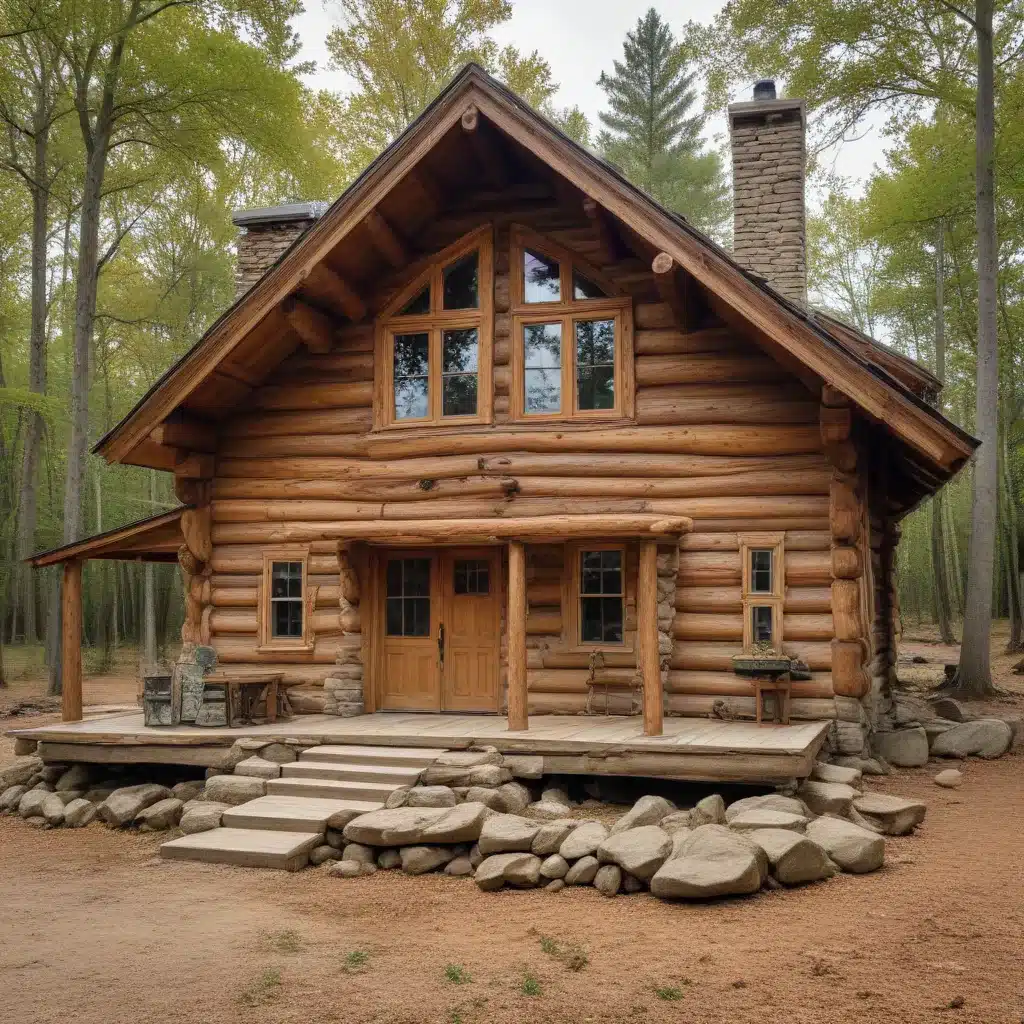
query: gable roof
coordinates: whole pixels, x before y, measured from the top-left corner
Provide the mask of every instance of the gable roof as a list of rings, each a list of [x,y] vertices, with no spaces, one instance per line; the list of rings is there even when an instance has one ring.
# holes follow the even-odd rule
[[[458,123],[469,105],[505,134],[654,247],[666,253],[716,299],[716,310],[727,321],[741,322],[777,361],[844,393],[874,423],[900,440],[916,463],[925,465],[916,499],[936,489],[963,465],[979,442],[945,418],[911,386],[913,374],[897,373],[899,357],[882,358],[876,344],[829,318],[818,317],[777,294],[765,281],[738,265],[730,254],[679,216],[663,208],[603,161],[574,142],[482,69],[470,63],[388,149],[381,153],[313,226],[290,247],[251,290],[224,313],[187,354],[171,366],[128,415],[96,444],[93,450],[111,462],[129,460],[134,450],[149,443],[149,433],[175,411],[180,402],[217,370],[249,333],[275,313],[281,302],[298,289],[329,252],[374,213],[376,207]]]

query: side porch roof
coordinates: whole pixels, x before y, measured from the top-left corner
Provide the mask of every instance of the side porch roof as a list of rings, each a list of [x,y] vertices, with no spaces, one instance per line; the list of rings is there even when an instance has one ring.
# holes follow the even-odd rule
[[[97,535],[29,556],[26,561],[36,569],[72,560],[106,559],[121,560],[138,560],[156,562],[176,562],[178,549],[184,541],[180,521],[186,505]]]

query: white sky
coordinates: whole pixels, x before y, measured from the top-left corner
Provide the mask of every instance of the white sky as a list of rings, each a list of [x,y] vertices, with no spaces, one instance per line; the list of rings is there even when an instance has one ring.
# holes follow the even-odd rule
[[[560,107],[579,106],[595,125],[605,97],[596,82],[602,70],[611,70],[613,59],[621,59],[624,36],[652,2],[627,3],[620,0],[513,0],[513,17],[492,34],[502,46],[510,42],[525,53],[537,49],[549,63],[560,88],[553,101]],[[303,44],[303,58],[316,60],[318,69],[309,84],[344,92],[349,87],[344,75],[328,70],[328,55],[323,41],[337,20],[333,0],[306,0],[307,12],[296,21]],[[826,163],[852,182],[861,183],[883,159],[883,142],[874,130],[863,137],[842,146],[837,153],[827,154]],[[676,34],[689,19],[709,23],[724,4],[724,0],[654,0],[654,5]],[[724,119],[710,119],[706,133],[710,142],[721,143],[725,128]],[[738,98],[749,98],[745,88]]]

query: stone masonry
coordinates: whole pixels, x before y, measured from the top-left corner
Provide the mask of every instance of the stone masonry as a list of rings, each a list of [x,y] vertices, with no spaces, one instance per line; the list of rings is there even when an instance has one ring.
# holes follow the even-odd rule
[[[741,265],[762,277],[781,295],[801,305],[806,305],[805,143],[805,105],[803,100],[775,99],[772,85],[769,98],[733,104],[728,108],[733,161],[734,197],[734,230],[733,255]]]
[[[311,227],[326,209],[326,204],[317,202],[290,204],[278,207],[240,211],[233,216],[233,223],[242,229],[237,245],[236,280],[236,300],[247,292],[297,239]]]

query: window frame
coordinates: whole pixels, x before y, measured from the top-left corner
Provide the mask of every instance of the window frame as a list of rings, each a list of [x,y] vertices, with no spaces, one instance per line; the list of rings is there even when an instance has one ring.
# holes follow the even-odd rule
[[[291,546],[263,550],[262,555],[262,569],[258,592],[258,652],[311,652],[315,649],[312,619],[318,588],[309,584],[309,546]],[[274,637],[273,632],[272,609],[272,582],[273,564],[282,562],[301,562],[302,635],[298,637]]]
[[[511,353],[512,372],[510,417],[514,422],[523,423],[631,419],[634,415],[635,395],[633,353],[632,299],[604,274],[577,255],[522,225],[513,225],[511,233],[510,271]],[[615,326],[614,405],[608,409],[580,409],[577,388],[577,351],[576,324],[581,321],[611,319]],[[561,382],[561,409],[554,413],[527,413],[526,409],[524,328],[530,324],[561,323],[562,339]],[[561,296],[558,301],[529,303],[525,301],[524,252],[528,249],[559,263]],[[588,278],[608,293],[604,298],[574,300],[572,296],[574,272]]]
[[[781,650],[784,642],[785,556],[783,533],[752,533],[738,535],[741,560],[743,623],[743,649],[748,652],[754,643],[753,634],[752,609],[756,607],[768,607],[772,609],[772,647],[777,651]],[[772,586],[769,592],[753,591],[752,551],[770,550],[772,554]]]
[[[569,572],[563,574],[564,584],[562,597],[563,619],[563,643],[567,651],[603,651],[630,654],[635,652],[635,607],[636,601],[635,586],[636,568],[632,550],[629,544],[624,542],[607,542],[580,540],[565,545],[565,552],[571,563]],[[583,599],[581,557],[584,552],[618,550],[622,559],[623,640],[619,642],[605,641],[583,641],[581,603]]]
[[[491,423],[493,418],[493,350],[494,280],[493,226],[489,224],[470,232],[429,258],[419,270],[388,303],[377,318],[375,334],[375,365],[378,369],[375,379],[374,430],[456,426]],[[443,334],[446,330],[477,329],[477,412],[470,415],[442,416]],[[428,415],[421,417],[399,419],[394,414],[394,339],[397,334],[428,334]],[[476,309],[443,310],[443,270],[475,249],[479,252],[478,273],[479,303]],[[424,314],[401,315],[400,310],[426,286],[430,286],[430,311]]]

